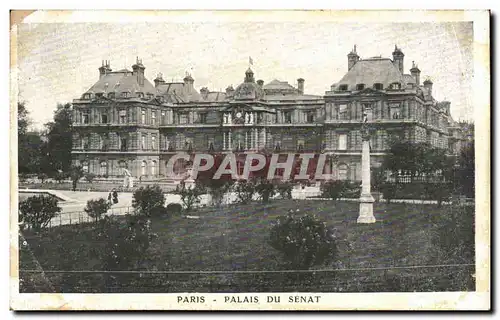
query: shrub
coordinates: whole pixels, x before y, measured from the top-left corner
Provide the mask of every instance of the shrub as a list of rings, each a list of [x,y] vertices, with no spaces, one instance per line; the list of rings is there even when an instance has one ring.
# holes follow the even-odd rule
[[[60,183],[65,180],[69,177],[69,174],[65,172],[60,171],[60,172],[55,173],[54,178],[58,183]]]
[[[41,183],[45,183],[43,182],[48,178],[47,174],[43,173],[39,173],[41,174],[38,174],[37,178],[41,180]]]
[[[206,190],[211,197],[211,201],[213,206],[219,207],[221,206],[224,198],[224,195],[228,193],[231,189],[234,183],[233,180],[213,179],[208,178],[200,182],[206,189]]]
[[[437,200],[439,208],[441,206],[443,201],[449,201],[452,195],[452,187],[450,184],[446,183],[434,183],[432,184],[428,184],[426,185],[426,189],[427,197],[430,199]]]
[[[386,200],[388,204],[389,204],[391,200],[395,198],[397,190],[398,189],[396,184],[390,183],[385,183],[381,185],[381,191],[385,200]]]
[[[182,205],[178,203],[171,203],[167,205],[166,209],[166,213],[170,216],[179,215],[182,211]]]
[[[180,195],[183,204],[186,211],[188,212],[192,210],[196,204],[200,203],[201,199],[201,196],[204,192],[204,188],[200,184],[196,184],[191,187],[186,186],[184,181],[177,187],[176,193]]]
[[[141,187],[135,191],[133,195],[132,206],[137,214],[141,215],[150,216],[153,210],[158,207],[163,207],[165,202],[165,197],[163,192],[159,186],[156,185],[154,186]]]
[[[292,193],[293,187],[292,183],[288,182],[280,182],[276,185],[276,189],[281,199],[292,199]]]
[[[275,185],[271,182],[265,178],[260,180],[260,182],[255,185],[255,192],[257,192],[261,198],[264,203],[268,203],[270,199],[274,196],[275,192]]]
[[[90,217],[94,218],[96,222],[100,220],[102,216],[106,214],[110,207],[110,203],[105,199],[103,198],[99,198],[101,199],[87,201],[87,204],[84,210]]]
[[[235,191],[237,195],[238,202],[242,204],[246,204],[252,201],[254,195],[256,191],[256,185],[254,181],[250,180],[242,180],[238,181],[235,187]]]
[[[323,198],[329,198],[335,200],[339,199],[342,195],[345,185],[343,181],[339,180],[335,180],[333,181],[329,181],[321,184],[320,189]]]
[[[54,197],[43,195],[39,195],[30,197],[23,201],[19,205],[19,210],[20,214],[19,218],[19,222],[31,228],[36,231],[39,231],[47,226],[52,218],[58,215],[57,214],[61,212],[61,209],[58,205],[58,200]]]
[[[281,253],[286,264],[292,269],[308,269],[313,266],[318,265],[331,260],[334,258],[336,251],[335,237],[332,231],[328,229],[325,223],[318,220],[316,216],[310,214],[299,217],[293,217],[290,213],[289,215],[280,217],[271,229],[270,236],[270,245]]]
[[[92,173],[88,173],[84,176],[85,178],[85,179],[88,183],[92,183],[96,177],[96,175]]]

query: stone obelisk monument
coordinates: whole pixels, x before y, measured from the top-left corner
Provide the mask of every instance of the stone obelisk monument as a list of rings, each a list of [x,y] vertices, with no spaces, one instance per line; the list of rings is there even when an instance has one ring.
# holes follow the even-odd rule
[[[360,198],[359,216],[357,220],[358,223],[372,223],[377,222],[373,214],[373,207],[374,199],[371,193],[371,181],[370,148],[370,131],[368,127],[368,115],[371,110],[366,110],[363,118],[363,122],[361,131],[362,137],[362,186]]]

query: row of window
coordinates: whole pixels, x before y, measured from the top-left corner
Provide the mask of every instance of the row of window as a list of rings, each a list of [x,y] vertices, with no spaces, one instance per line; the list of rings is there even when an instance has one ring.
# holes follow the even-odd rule
[[[90,100],[94,98],[95,97],[96,99],[105,97],[105,96],[109,99],[114,99],[117,97],[124,98],[128,98],[132,97],[132,96],[131,92],[127,91],[123,92],[119,92],[121,93],[117,94],[114,92],[110,92],[105,95],[104,93],[96,93],[95,95],[91,93],[86,93],[83,95],[83,99],[86,100]],[[143,98],[147,97],[147,99],[153,99],[155,95],[151,93],[147,93],[146,95],[142,92],[135,92],[135,97],[139,98]]]
[[[156,176],[157,174],[157,161],[154,160],[150,162],[149,171],[147,161],[142,161],[141,164],[141,175],[145,176],[149,174],[148,173],[152,176]],[[107,161],[101,161],[99,164],[99,174],[103,176],[109,175],[109,165]],[[85,161],[82,164],[82,168],[84,172],[88,173],[89,171],[89,163]],[[127,167],[126,162],[121,161],[119,165],[122,169]]]
[[[390,84],[388,89],[391,90],[400,90],[402,86],[400,82],[395,82]],[[381,83],[376,83],[373,85],[373,89],[378,90],[383,90],[384,88],[383,84]],[[364,90],[366,87],[366,85],[361,83],[362,84],[356,84],[355,90],[358,91]],[[347,91],[348,89],[348,85],[346,84],[342,84],[340,85],[339,86],[339,91]]]

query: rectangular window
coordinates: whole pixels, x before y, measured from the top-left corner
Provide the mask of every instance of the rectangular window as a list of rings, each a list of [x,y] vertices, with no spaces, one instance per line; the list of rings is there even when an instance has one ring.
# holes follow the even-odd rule
[[[347,104],[342,104],[340,105],[339,106],[339,120],[347,120]]]
[[[89,116],[89,112],[90,111],[86,110],[82,112],[82,123],[85,124],[89,124],[90,114]]]
[[[154,151],[156,148],[156,136],[152,136],[151,139],[151,147]]]
[[[156,125],[156,111],[152,111],[151,114],[151,123],[152,125]]]
[[[141,123],[144,124],[146,123],[146,111],[147,110],[143,109],[141,111]]]
[[[90,146],[90,141],[89,136],[84,136],[82,139],[82,148],[85,150],[89,150]]]
[[[161,122],[162,126],[164,124],[166,124],[166,115],[165,111],[162,111],[161,114]]]
[[[107,111],[102,111],[101,114],[101,123],[104,124],[108,123],[108,116]]]
[[[302,151],[304,148],[305,143],[304,139],[300,138],[302,139],[298,139],[297,142],[297,149],[298,151]]]
[[[189,122],[189,116],[187,112],[183,112],[178,114],[178,123],[181,124],[188,124]]]
[[[347,134],[339,134],[338,137],[338,150],[347,150]]]
[[[401,119],[401,109],[399,105],[392,105],[390,108],[391,115],[391,119]]]
[[[314,123],[315,119],[315,112],[313,111],[307,111],[306,114],[306,122],[309,123]]]
[[[120,124],[123,124],[127,123],[127,111],[125,110],[120,110],[119,113],[119,120]]]
[[[207,113],[199,113],[198,116],[198,122],[202,124],[205,124],[207,120]]]
[[[290,111],[284,111],[283,115],[284,123],[287,123],[288,124],[292,123],[292,112]]]
[[[141,137],[141,148],[142,150],[146,150],[146,136],[144,133]]]

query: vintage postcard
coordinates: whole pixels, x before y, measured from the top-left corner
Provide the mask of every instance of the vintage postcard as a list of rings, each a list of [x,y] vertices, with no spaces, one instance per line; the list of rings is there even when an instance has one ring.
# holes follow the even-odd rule
[[[11,11],[11,132],[10,307],[14,310],[490,310],[490,13],[486,11]]]

